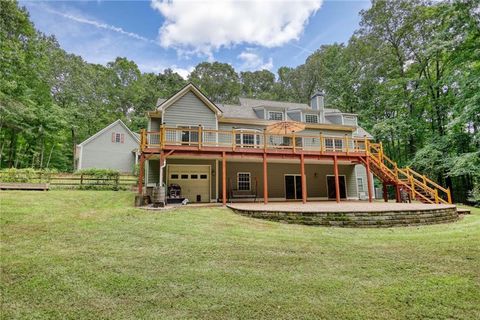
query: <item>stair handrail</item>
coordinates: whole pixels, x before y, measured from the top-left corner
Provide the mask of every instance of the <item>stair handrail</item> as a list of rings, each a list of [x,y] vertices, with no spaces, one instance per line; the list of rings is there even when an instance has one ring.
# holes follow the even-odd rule
[[[435,190],[439,190],[443,191],[446,195],[447,196],[447,200],[445,200],[441,197],[438,196],[438,192],[437,191],[437,196],[440,201],[444,203],[451,204],[451,196],[449,188],[445,188],[439,185],[424,175],[422,175],[412,169],[408,167],[407,167],[409,174],[417,181],[426,188],[428,188],[432,195],[432,197],[435,197]],[[432,185],[434,187],[429,186],[428,184]],[[419,178],[421,179],[416,179]]]

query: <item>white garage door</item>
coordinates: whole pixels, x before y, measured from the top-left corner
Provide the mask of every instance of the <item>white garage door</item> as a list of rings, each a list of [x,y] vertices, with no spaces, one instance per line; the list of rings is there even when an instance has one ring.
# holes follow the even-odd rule
[[[189,200],[189,202],[210,202],[210,165],[167,165],[167,185],[174,184],[178,184],[181,188],[181,193],[183,197]]]

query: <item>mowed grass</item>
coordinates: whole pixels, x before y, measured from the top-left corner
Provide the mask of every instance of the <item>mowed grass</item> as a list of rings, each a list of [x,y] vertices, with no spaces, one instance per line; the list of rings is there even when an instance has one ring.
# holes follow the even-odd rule
[[[457,223],[431,226],[385,229],[347,229],[289,225],[241,217],[224,208],[197,208],[187,207],[166,212],[155,212],[132,208],[134,194],[127,192],[91,191],[51,191],[47,192],[0,192],[1,218],[1,318],[124,319],[446,319],[480,319],[480,210],[476,209]]]

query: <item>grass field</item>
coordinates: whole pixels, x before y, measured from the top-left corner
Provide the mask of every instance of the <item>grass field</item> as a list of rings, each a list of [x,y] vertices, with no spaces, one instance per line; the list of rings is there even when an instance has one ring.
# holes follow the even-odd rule
[[[127,192],[93,191],[51,191],[47,192],[0,192],[1,218],[1,318],[141,319],[373,319],[480,319],[480,210],[476,209],[457,223],[431,226],[385,229],[347,229],[288,225],[242,217],[222,208],[184,208],[166,212],[153,212],[132,208],[134,194]]]

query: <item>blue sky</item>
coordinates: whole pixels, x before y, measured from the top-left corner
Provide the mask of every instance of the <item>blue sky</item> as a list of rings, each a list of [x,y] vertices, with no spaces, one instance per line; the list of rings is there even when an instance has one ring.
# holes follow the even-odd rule
[[[55,35],[62,47],[68,52],[82,56],[88,62],[105,64],[119,55],[135,61],[143,72],[160,72],[170,67],[185,77],[197,63],[204,61],[217,61],[229,63],[239,71],[267,69],[275,72],[280,66],[296,66],[303,63],[308,56],[323,44],[348,41],[360,22],[359,11],[370,7],[370,1],[323,1],[319,0],[299,1],[234,1],[228,0],[176,1],[151,0],[147,1],[20,1],[21,5],[26,7],[37,29],[49,35]]]

